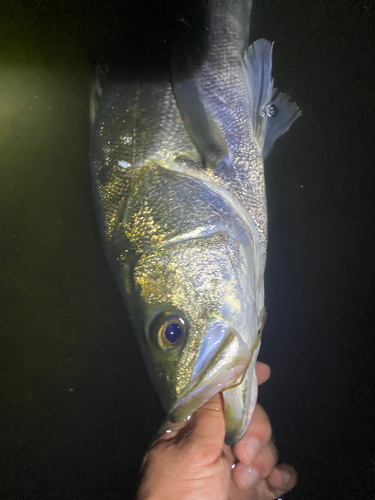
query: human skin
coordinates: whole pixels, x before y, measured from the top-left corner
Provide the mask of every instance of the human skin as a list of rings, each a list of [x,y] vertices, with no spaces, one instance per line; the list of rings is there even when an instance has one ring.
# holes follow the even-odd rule
[[[160,432],[160,437],[152,444],[145,457],[143,469],[143,478],[136,500],[274,500],[295,486],[297,478],[295,470],[287,464],[276,465],[278,457],[277,452],[272,440],[272,429],[267,415],[261,406],[257,404],[250,424],[244,437],[233,448],[224,444],[225,430],[223,399],[220,393],[212,398],[188,419],[178,424],[167,423]],[[257,362],[257,375],[259,385],[270,377],[270,368],[266,364]]]

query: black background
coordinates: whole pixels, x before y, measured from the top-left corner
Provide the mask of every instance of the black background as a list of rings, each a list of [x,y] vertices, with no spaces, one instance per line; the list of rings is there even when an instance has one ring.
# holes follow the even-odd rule
[[[90,499],[129,498],[134,493],[141,459],[164,415],[150,386],[124,306],[105,261],[94,215],[88,159],[89,136],[88,107],[91,62],[98,57],[135,69],[166,64],[165,51],[182,25],[201,22],[200,2],[92,2],[2,2],[0,8],[0,255],[1,288],[0,357],[0,499]],[[272,378],[260,389],[260,400],[271,417],[281,459],[292,463],[299,471],[299,484],[289,499],[375,499],[374,398],[374,254],[375,80],[374,2],[354,0],[294,1],[254,0],[251,40],[261,37],[274,40],[274,75],[277,87],[288,92],[303,110],[303,115],[276,146],[266,163],[269,216],[269,245],[266,284],[268,318],[259,359],[272,365]]]

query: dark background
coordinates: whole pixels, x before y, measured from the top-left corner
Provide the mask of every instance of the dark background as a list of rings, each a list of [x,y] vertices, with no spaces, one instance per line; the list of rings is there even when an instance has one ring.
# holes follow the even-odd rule
[[[145,1],[48,1],[0,2],[0,314],[0,499],[129,499],[135,490],[140,462],[164,415],[148,381],[126,311],[106,263],[95,220],[88,160],[89,135],[88,108],[90,65],[98,56],[115,65],[121,62],[133,69],[166,63],[165,52],[182,24],[201,23],[199,2]],[[374,226],[375,108],[375,12],[373,1],[347,0],[302,1],[285,0],[254,0],[251,39],[264,37],[274,41],[274,75],[277,87],[293,96],[303,110],[303,116],[276,146],[266,163],[269,216],[269,246],[266,282],[268,317],[260,358],[272,366],[272,377],[260,391],[260,400],[271,417],[282,460],[292,463],[299,471],[299,484],[288,499],[375,499],[375,408],[373,387],[374,333],[375,317],[373,247]]]

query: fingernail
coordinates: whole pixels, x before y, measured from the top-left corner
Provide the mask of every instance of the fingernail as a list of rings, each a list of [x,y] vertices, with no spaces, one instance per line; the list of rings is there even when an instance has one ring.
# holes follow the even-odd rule
[[[241,480],[240,478],[242,490],[243,489],[245,490],[249,489],[256,484],[256,483],[259,479],[259,474],[257,470],[252,468],[244,468],[241,474]]]
[[[282,470],[281,472],[283,484],[285,484],[285,485],[289,483],[291,476],[289,472],[285,470]]]
[[[257,438],[253,437],[250,438],[244,441],[244,453],[246,461],[249,464],[254,459],[258,452],[260,448],[260,443]]]

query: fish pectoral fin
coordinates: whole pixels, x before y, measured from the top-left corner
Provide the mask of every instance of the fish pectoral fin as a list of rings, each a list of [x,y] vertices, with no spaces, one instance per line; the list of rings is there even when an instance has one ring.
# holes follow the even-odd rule
[[[266,158],[271,150],[276,140],[287,131],[296,119],[302,114],[296,103],[290,101],[290,98],[286,94],[278,93],[274,86],[274,81],[272,77],[272,54],[273,44],[265,39],[259,39],[249,46],[245,54],[245,65],[249,83],[248,87],[250,106],[250,114],[256,140],[264,158]]]
[[[212,169],[221,168],[225,165],[229,164],[229,150],[219,124],[210,111],[204,98],[203,93],[200,88],[193,59],[190,53],[176,46],[175,51],[175,55],[172,59],[172,84],[174,93],[181,117],[188,133],[201,158],[203,165],[208,169]]]

